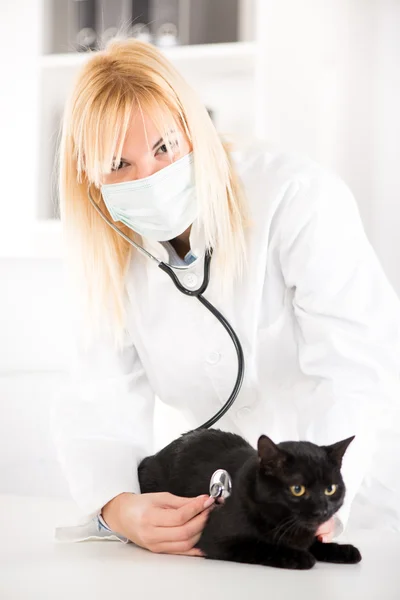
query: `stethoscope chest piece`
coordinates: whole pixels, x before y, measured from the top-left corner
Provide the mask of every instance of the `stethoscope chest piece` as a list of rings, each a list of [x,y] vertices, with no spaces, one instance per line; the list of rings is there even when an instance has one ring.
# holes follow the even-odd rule
[[[224,499],[230,496],[232,491],[232,481],[230,476],[227,470],[219,469],[214,472],[210,480],[209,490],[210,496],[216,499],[220,498]]]

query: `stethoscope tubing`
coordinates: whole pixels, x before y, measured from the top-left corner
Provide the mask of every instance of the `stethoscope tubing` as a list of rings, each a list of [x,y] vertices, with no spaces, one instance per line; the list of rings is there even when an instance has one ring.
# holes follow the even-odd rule
[[[231,394],[224,406],[212,417],[202,425],[194,429],[196,430],[207,429],[216,423],[228,410],[232,405],[236,398],[240,390],[243,381],[245,364],[243,350],[237,334],[224,316],[220,313],[216,307],[212,304],[202,295],[207,289],[210,277],[210,265],[212,250],[206,251],[204,265],[204,275],[202,285],[196,290],[189,290],[183,286],[176,275],[172,270],[170,266],[162,262],[158,265],[162,270],[168,274],[179,291],[187,295],[196,297],[217,319],[227,331],[232,340],[237,354],[238,362],[238,374]]]
[[[217,308],[206,299],[203,294],[207,289],[210,279],[210,265],[212,254],[212,248],[205,251],[203,283],[195,290],[189,290],[183,286],[173,270],[186,270],[188,267],[171,266],[159,260],[141,246],[129,238],[108,219],[93,200],[90,193],[90,189],[88,186],[88,193],[89,199],[96,210],[104,221],[109,225],[130,244],[147,257],[156,262],[159,268],[169,275],[169,276],[178,290],[185,295],[196,297],[218,320],[228,333],[234,345],[237,354],[238,362],[238,371],[235,383],[229,398],[217,413],[202,425],[196,428],[195,431],[209,428],[213,425],[227,412],[234,402],[241,388],[243,382],[245,366],[244,355],[240,341],[235,331],[225,317],[219,312]]]

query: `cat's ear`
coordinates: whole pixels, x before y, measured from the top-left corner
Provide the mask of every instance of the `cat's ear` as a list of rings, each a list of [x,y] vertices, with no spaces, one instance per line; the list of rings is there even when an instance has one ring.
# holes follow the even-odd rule
[[[258,455],[260,464],[265,470],[269,471],[273,471],[279,469],[282,465],[285,459],[285,456],[272,440],[266,435],[261,435],[258,440]]]
[[[330,458],[341,467],[343,457],[350,443],[354,440],[355,436],[353,436],[346,439],[333,444],[328,446],[323,446]]]

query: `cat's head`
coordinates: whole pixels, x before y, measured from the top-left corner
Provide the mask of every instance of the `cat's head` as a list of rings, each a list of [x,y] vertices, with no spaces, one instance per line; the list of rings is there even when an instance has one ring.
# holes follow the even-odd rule
[[[319,446],[310,442],[282,442],[276,445],[268,436],[262,435],[258,441],[258,450],[259,466],[257,482],[257,500],[269,505],[277,516],[293,515],[302,526],[312,529],[329,520],[337,511],[343,503],[345,492],[345,485],[340,471],[344,454],[349,445],[355,436],[351,437],[328,446]]]

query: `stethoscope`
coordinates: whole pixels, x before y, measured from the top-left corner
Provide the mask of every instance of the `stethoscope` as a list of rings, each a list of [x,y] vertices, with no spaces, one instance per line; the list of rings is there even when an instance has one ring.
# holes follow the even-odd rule
[[[109,224],[113,229],[140,252],[152,260],[156,262],[159,268],[169,275],[174,284],[180,292],[186,295],[195,297],[214,315],[227,331],[231,338],[237,354],[238,360],[238,372],[234,387],[229,398],[223,407],[212,417],[202,425],[194,430],[209,428],[217,422],[228,410],[232,405],[236,398],[240,390],[243,380],[245,367],[243,350],[240,342],[234,330],[225,318],[208,300],[204,298],[203,294],[207,289],[210,277],[210,265],[212,254],[212,249],[206,250],[204,260],[204,271],[203,282],[197,290],[189,290],[183,286],[172,269],[181,270],[186,270],[187,266],[171,266],[159,260],[148,251],[132,240],[116,227],[103,213],[91,197],[90,186],[88,186],[88,196],[92,204],[103,220]]]
[[[232,482],[231,478],[229,474],[225,469],[219,469],[214,472],[211,478],[209,486],[209,495],[217,501],[223,501],[231,495],[232,489]]]

